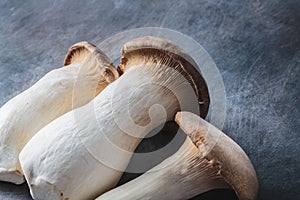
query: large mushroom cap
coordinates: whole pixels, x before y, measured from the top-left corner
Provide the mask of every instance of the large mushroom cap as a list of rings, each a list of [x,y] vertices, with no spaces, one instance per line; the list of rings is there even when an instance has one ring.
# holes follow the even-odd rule
[[[188,136],[192,140],[196,147],[200,150],[201,156],[209,161],[213,167],[217,168],[220,175],[235,191],[240,200],[254,200],[257,194],[258,188],[258,182],[255,170],[251,162],[248,157],[239,145],[219,130],[209,123],[192,113],[186,112],[178,112],[176,115],[176,121],[180,127]]]
[[[101,71],[103,71],[102,75],[108,83],[110,83],[117,79],[119,75],[115,68],[110,61],[110,59],[99,49],[94,45],[88,42],[84,41],[75,44],[71,47],[70,48],[67,53],[64,60],[64,66],[71,65],[69,64],[76,63],[82,63],[88,58],[97,60],[97,64],[100,69],[104,69]]]
[[[199,106],[200,110],[200,117],[205,118],[208,111],[210,101],[209,96],[207,85],[197,65],[193,59],[185,52],[175,44],[167,40],[160,38],[151,36],[147,36],[134,39],[129,41],[123,46],[122,51],[122,57],[121,62],[118,67],[119,74],[122,74],[127,68],[131,66],[131,58],[137,56],[141,57],[154,56],[162,58],[166,58],[167,57],[174,61],[181,67],[180,72],[189,82],[192,86],[198,99]]]

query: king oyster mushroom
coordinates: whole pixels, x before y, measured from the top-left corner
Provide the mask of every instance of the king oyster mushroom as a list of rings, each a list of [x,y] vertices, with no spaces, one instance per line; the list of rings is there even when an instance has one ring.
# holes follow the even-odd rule
[[[94,100],[83,106],[67,113],[49,124],[41,130],[29,141],[20,154],[20,162],[30,189],[31,194],[34,199],[92,199],[115,186],[126,168],[134,150],[145,135],[154,128],[158,126],[166,120],[173,120],[182,105],[186,109],[200,110],[201,117],[206,117],[209,101],[208,93],[205,81],[197,70],[194,61],[180,48],[168,41],[154,37],[144,37],[132,40],[125,44],[122,50],[122,57],[119,70],[123,75],[104,89]]]
[[[65,57],[64,67],[49,72],[30,88],[15,97],[6,103],[0,110],[0,181],[5,181],[20,184],[24,182],[24,178],[20,166],[18,157],[20,152],[24,146],[32,137],[36,133],[47,124],[58,117],[74,108],[85,104],[91,100],[97,94],[118,77],[118,73],[105,54],[88,42],[81,42],[72,46]]]
[[[184,143],[178,151],[158,165],[139,177],[100,196],[97,200],[109,200],[113,199],[132,200],[154,200],[169,199],[176,200],[187,199],[212,189],[221,188],[233,188],[240,200],[254,200],[256,196],[258,188],[258,183],[256,173],[251,162],[245,153],[238,144],[212,125],[194,114],[187,112],[179,112],[176,116],[176,121],[180,127],[188,136]]]

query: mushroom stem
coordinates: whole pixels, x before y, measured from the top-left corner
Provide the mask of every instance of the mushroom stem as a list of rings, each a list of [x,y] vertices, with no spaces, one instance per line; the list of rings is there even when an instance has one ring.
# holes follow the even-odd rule
[[[158,103],[163,106],[170,118],[174,116],[179,107],[176,99],[171,93],[167,94],[163,88],[151,84],[151,75],[147,74],[143,67],[135,67],[123,75],[105,89],[92,101],[86,105],[68,113],[55,120],[40,131],[29,141],[20,154],[20,161],[33,198],[38,199],[43,199],[47,198],[56,199],[56,197],[51,194],[62,193],[62,199],[87,199],[95,197],[113,187],[118,181],[126,167],[130,159],[132,153],[142,138],[152,129],[156,127],[165,119],[159,118],[155,118],[150,122],[148,111],[152,105]],[[126,96],[133,100],[133,104],[129,105]],[[134,114],[131,116],[126,116],[126,112]],[[121,118],[116,120],[114,114]],[[40,177],[44,177],[41,183]],[[137,124],[132,127],[133,122]],[[141,88],[141,84],[146,86]],[[114,95],[114,91],[119,91],[115,94]],[[151,112],[156,112],[155,109]],[[43,184],[47,182],[50,184]],[[147,126],[141,127],[146,124]]]
[[[29,141],[20,154],[20,162],[34,199],[92,199],[113,187],[118,181],[127,166],[133,152],[141,140],[147,133],[167,120],[173,119],[180,107],[178,99],[185,99],[190,92],[194,92],[189,83],[179,70],[180,62],[168,55],[162,50],[160,54],[154,54],[150,52],[140,50],[144,53],[124,56],[121,63],[125,65],[124,74],[117,80],[108,86],[91,102],[60,117],[45,127]],[[184,105],[192,105],[193,98],[187,98]],[[197,109],[199,104],[196,98]]]
[[[66,66],[49,72],[30,88],[15,97],[6,103],[0,110],[0,181],[5,181],[20,184],[24,182],[23,173],[19,163],[19,153],[25,145],[32,137],[36,133],[43,127],[50,122],[60,116],[74,108],[78,107],[87,103],[97,94],[101,91],[111,82],[118,77],[118,74],[107,57],[99,50],[94,46],[86,42],[81,42],[72,46],[67,55],[65,61]]]
[[[126,200],[145,199],[149,200],[170,199],[187,199],[212,189],[229,188],[233,188],[240,200],[254,200],[257,194],[258,184],[255,171],[249,159],[242,149],[232,140],[227,136],[209,123],[197,116],[191,113],[185,112],[179,112],[176,116],[176,121],[180,127],[188,136],[184,143],[178,151],[170,157],[158,165],[139,177],[98,197],[97,200],[119,199]]]
[[[105,193],[96,199],[99,200],[108,200],[112,199],[133,200],[141,200],[145,199],[150,200],[171,199],[173,200],[188,199],[199,194],[215,188],[228,188],[229,186],[217,174],[217,169],[207,167],[208,164],[206,160],[201,160],[198,158],[199,154],[199,150],[195,146],[189,138],[187,138],[181,147],[175,154],[168,158],[158,165],[139,177],[112,190]]]

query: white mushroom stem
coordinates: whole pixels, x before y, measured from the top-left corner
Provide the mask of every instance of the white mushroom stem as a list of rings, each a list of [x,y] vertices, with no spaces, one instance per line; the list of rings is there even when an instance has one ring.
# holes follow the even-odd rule
[[[179,150],[173,155],[154,168],[137,178],[114,189],[105,193],[96,199],[99,200],[109,200],[113,199],[132,200],[150,200],[170,199],[174,200],[178,199],[187,199],[214,188],[226,188],[230,187],[217,175],[217,170],[206,167],[209,164],[196,158],[199,156],[199,151],[188,137]]]
[[[186,112],[181,112],[176,115],[176,121],[180,127],[188,136],[184,143],[178,151],[170,157],[149,171],[137,178],[100,196],[97,200],[109,200],[113,199],[132,200],[151,200],[170,199],[175,200],[188,199],[209,190],[221,188],[233,188],[240,200],[254,200],[257,194],[258,184],[255,171],[248,157],[236,143],[216,128],[196,115]]]
[[[94,46],[86,42],[82,42],[73,46],[70,50],[65,61],[66,66],[52,71],[47,74],[31,87],[6,103],[0,110],[0,181],[5,181],[20,184],[24,182],[23,174],[19,162],[19,153],[25,145],[32,137],[36,133],[43,127],[58,117],[74,108],[85,104],[88,102],[111,82],[118,77],[117,71],[113,67],[107,57]]]
[[[159,63],[154,66],[147,65],[131,67],[128,71],[117,80],[105,88],[93,101],[82,107],[68,113],[55,120],[40,131],[29,141],[20,154],[20,161],[33,198],[38,199],[92,199],[113,187],[118,181],[126,167],[134,150],[142,138],[151,130],[166,119],[162,118],[172,119],[179,108],[178,102],[173,93],[166,88],[153,83],[160,77],[165,80],[169,88],[182,84],[183,80],[173,74],[173,70],[165,65]],[[162,113],[160,109],[152,108],[149,115],[150,106],[158,104],[165,108],[166,116]]]
[[[186,78],[188,73],[183,70],[187,66],[195,70],[192,65],[183,59],[179,50],[175,54],[171,54],[165,47],[175,46],[167,42],[157,43],[158,39],[152,38],[138,39],[155,45],[153,47],[140,45],[134,46],[139,50],[123,52],[122,65],[124,74],[120,78],[107,87],[91,102],[60,117],[45,127],[30,140],[20,154],[20,162],[32,195],[36,199],[92,199],[113,187],[118,181],[128,164],[133,152],[143,137],[151,130],[167,120],[174,119],[175,114],[183,105],[185,109],[195,109],[199,108],[198,96],[194,93],[194,89]],[[205,117],[208,106],[208,94],[202,93],[206,100],[203,104],[203,113]],[[196,70],[194,74],[197,78],[201,77],[200,73]],[[205,82],[201,85],[205,88]],[[123,49],[129,47],[125,45]]]

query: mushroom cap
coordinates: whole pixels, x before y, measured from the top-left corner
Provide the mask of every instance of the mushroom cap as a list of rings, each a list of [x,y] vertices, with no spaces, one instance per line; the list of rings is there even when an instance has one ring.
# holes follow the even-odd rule
[[[75,44],[71,46],[66,55],[64,61],[64,66],[71,65],[69,64],[76,63],[83,63],[86,58],[96,59],[99,68],[104,69],[102,75],[108,83],[110,83],[117,79],[119,75],[117,71],[113,65],[108,57],[99,49],[94,45],[88,42],[84,41]]]
[[[121,63],[119,64],[118,69],[119,73],[121,74],[125,72],[127,67],[131,66],[126,64],[130,58],[130,55],[134,54],[145,55],[150,53],[160,55],[161,58],[169,57],[174,61],[179,64],[180,68],[179,72],[187,79],[193,88],[197,97],[200,110],[200,117],[205,118],[208,112],[209,105],[210,101],[209,96],[207,85],[197,65],[193,59],[183,50],[179,47],[173,43],[167,40],[161,38],[150,36],[145,36],[128,41],[123,47],[121,51],[122,55]]]
[[[212,125],[191,112],[177,112],[175,120],[181,128],[193,142],[200,152],[199,156],[208,160],[212,165],[212,166],[217,168],[219,174],[235,191],[240,200],[254,200],[256,197],[258,189],[258,182],[255,170],[250,160],[241,147],[225,134]]]

